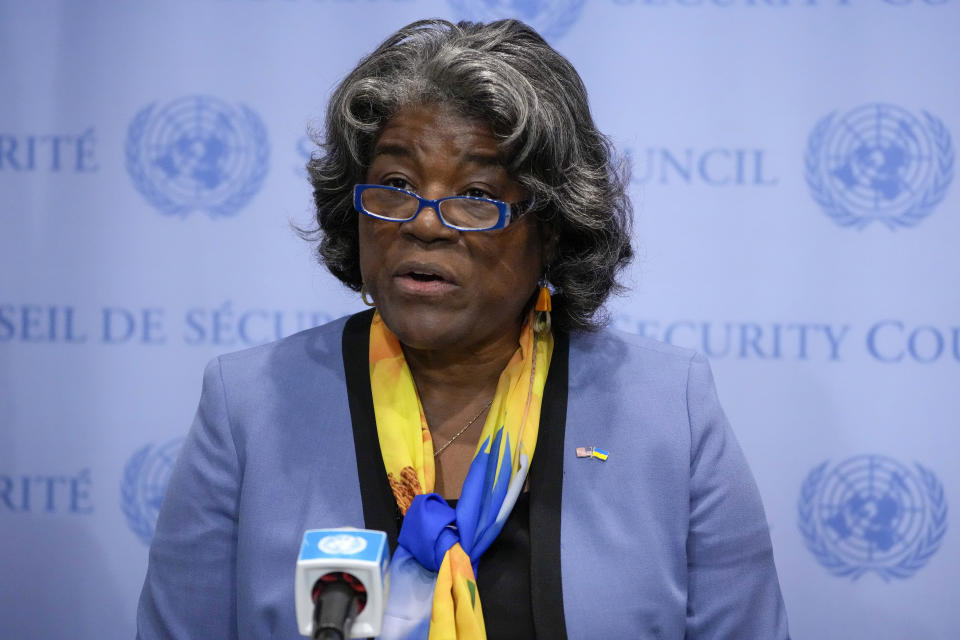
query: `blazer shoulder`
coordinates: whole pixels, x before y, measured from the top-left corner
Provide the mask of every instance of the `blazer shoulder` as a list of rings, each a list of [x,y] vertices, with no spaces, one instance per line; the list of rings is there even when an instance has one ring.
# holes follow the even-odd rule
[[[665,343],[652,338],[609,328],[605,328],[595,332],[578,332],[571,335],[570,348],[572,356],[599,359],[611,365],[620,364],[630,364],[635,366],[673,369],[686,371],[692,363],[706,363],[706,358],[695,350]]]
[[[344,327],[350,316],[344,316],[323,325],[307,329],[275,341],[220,355],[216,360],[224,367],[232,369],[237,367],[254,366],[258,363],[275,362],[287,362],[292,364],[298,360],[320,355],[341,357],[341,342]]]

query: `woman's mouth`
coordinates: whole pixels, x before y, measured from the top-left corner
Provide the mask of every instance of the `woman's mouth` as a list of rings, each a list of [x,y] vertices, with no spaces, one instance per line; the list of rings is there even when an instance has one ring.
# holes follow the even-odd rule
[[[443,281],[442,277],[436,274],[415,272],[411,272],[405,275],[419,282],[428,282]]]
[[[418,266],[407,268],[401,268],[394,279],[399,289],[412,294],[421,295],[436,295],[448,292],[456,286],[448,276],[441,269],[424,266]]]

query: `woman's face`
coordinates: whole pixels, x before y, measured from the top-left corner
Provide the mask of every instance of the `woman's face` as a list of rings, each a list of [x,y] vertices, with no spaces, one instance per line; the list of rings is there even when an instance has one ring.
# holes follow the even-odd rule
[[[414,220],[398,224],[359,214],[360,265],[364,281],[386,323],[404,345],[418,349],[464,348],[473,350],[517,337],[524,309],[535,289],[543,267],[543,233],[534,216],[524,216],[500,231],[460,232],[442,225],[434,208],[425,208]],[[410,106],[398,111],[385,125],[375,145],[366,178],[367,183],[400,187],[430,199],[456,195],[472,195],[514,203],[527,198],[523,188],[510,178],[499,157],[497,142],[488,125],[462,116],[441,105]]]

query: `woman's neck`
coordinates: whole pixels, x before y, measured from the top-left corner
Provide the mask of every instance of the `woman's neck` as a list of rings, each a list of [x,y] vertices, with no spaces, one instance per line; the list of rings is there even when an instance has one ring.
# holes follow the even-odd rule
[[[440,349],[417,349],[403,345],[404,355],[417,387],[421,401],[429,419],[443,419],[449,412],[445,407],[480,407],[493,397],[500,375],[518,347],[520,327],[514,332],[507,332],[479,346],[463,346],[457,345]]]
[[[518,347],[519,332],[478,349],[419,350],[403,346],[404,355],[413,376],[436,450],[450,442],[441,455],[436,458],[436,480],[435,491],[445,497],[458,498],[486,417],[486,406],[493,398],[502,372]],[[452,442],[449,441],[476,416],[477,420]]]

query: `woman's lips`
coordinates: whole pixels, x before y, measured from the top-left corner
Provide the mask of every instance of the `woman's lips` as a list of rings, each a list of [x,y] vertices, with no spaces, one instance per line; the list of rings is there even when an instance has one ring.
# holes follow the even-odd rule
[[[446,293],[457,287],[456,281],[449,272],[441,265],[411,261],[402,264],[395,270],[394,281],[399,290],[416,295],[438,295]]]
[[[430,274],[415,272],[409,272],[395,276],[394,281],[399,290],[408,293],[418,295],[440,295],[448,292],[452,290],[457,286],[453,283],[435,274]]]

